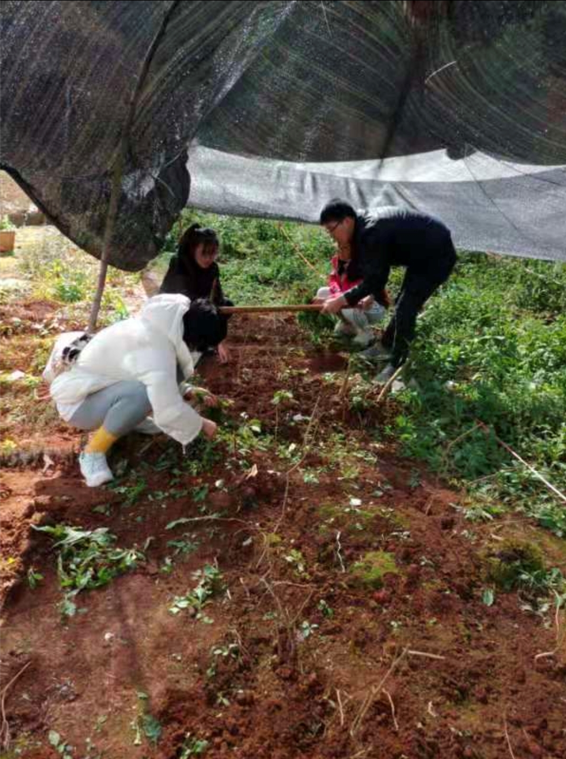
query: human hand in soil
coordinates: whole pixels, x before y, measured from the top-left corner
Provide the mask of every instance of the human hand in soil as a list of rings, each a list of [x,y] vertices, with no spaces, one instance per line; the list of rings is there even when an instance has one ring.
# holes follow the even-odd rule
[[[364,311],[370,310],[374,303],[374,296],[370,295],[364,298],[357,304],[360,309]]]
[[[221,342],[217,347],[219,361],[222,365],[228,363],[230,359],[230,355],[229,351],[224,342]]]
[[[203,417],[202,429],[202,433],[207,439],[212,440],[215,436],[217,432],[217,424],[210,420]]]
[[[343,308],[347,306],[347,302],[345,298],[341,295],[335,297],[329,298],[325,301],[322,307],[321,312],[325,314],[336,314]]]
[[[193,387],[185,393],[184,398],[189,401],[200,402],[207,407],[212,408],[218,407],[219,403],[219,398],[203,388]]]

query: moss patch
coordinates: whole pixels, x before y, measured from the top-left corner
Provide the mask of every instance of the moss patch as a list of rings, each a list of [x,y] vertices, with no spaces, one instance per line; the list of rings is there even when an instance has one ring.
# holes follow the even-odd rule
[[[522,575],[526,574],[530,575],[544,570],[543,553],[539,547],[530,542],[513,539],[508,539],[503,542],[494,550],[485,556],[485,569],[486,579],[494,583],[496,587],[504,591],[511,591],[520,585]]]
[[[352,566],[351,571],[352,576],[356,584],[375,589],[382,587],[383,583],[383,578],[388,574],[400,574],[393,554],[382,551],[366,553],[361,561],[357,562]]]

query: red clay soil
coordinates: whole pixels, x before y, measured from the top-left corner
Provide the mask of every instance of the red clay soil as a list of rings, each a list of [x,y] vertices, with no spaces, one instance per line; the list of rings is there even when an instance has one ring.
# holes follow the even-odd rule
[[[1,576],[4,603],[0,675],[5,686],[27,663],[31,663],[7,692],[4,717],[12,738],[6,757],[60,757],[48,744],[48,732],[55,729],[75,757],[182,759],[195,755],[257,759],[333,759],[373,757],[384,759],[497,759],[566,756],[566,650],[559,646],[552,618],[523,611],[517,593],[497,594],[495,605],[485,606],[482,551],[504,537],[526,537],[554,551],[553,564],[564,566],[565,550],[518,516],[488,526],[468,523],[456,508],[463,498],[371,437],[386,412],[358,415],[345,408],[341,398],[344,371],[334,383],[324,374],[345,368],[344,356],[314,355],[292,319],[243,317],[231,320],[232,364],[221,369],[211,358],[202,370],[208,388],[234,401],[227,414],[231,420],[260,419],[263,433],[277,434],[278,447],[243,449],[239,438],[219,444],[220,457],[204,472],[195,475],[198,451],[186,452],[165,437],[132,436],[118,445],[111,465],[125,468],[118,490],[85,488],[69,451],[33,466],[5,468],[0,485]],[[82,593],[76,598],[83,611],[63,624],[58,607],[62,597],[51,540],[30,526],[62,523],[89,529],[108,527],[122,547],[144,548],[148,560],[100,590]],[[227,588],[204,608],[209,624],[186,611],[170,614],[172,600],[196,587],[193,571],[217,562]],[[366,553],[388,552],[395,562],[379,589],[358,584],[353,569]],[[293,444],[306,455],[296,469],[284,456]],[[196,552],[176,555],[171,540],[199,544]],[[35,590],[25,580],[31,567],[45,578]],[[58,449],[59,425],[52,440],[44,434],[46,449]],[[294,396],[274,405],[274,392],[285,389]],[[183,517],[198,520],[167,529],[168,524]],[[172,572],[162,572],[166,557],[173,559]]]

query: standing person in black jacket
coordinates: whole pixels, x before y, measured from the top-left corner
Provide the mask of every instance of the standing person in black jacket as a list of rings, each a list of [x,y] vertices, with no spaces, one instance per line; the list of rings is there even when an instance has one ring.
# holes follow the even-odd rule
[[[363,277],[362,283],[340,296],[326,300],[322,312],[331,314],[358,304],[363,308],[366,296],[379,294],[386,285],[392,266],[403,266],[407,269],[396,303],[395,312],[381,339],[381,343],[363,352],[367,357],[388,359],[389,363],[378,377],[378,381],[385,382],[407,358],[410,343],[414,338],[417,314],[431,296],[449,277],[457,258],[450,231],[440,220],[419,212],[391,207],[380,209],[378,216],[359,216],[346,201],[336,199],[329,202],[321,212],[320,223],[340,246],[353,246],[360,261]]]
[[[172,257],[166,274],[161,285],[160,294],[167,293],[179,293],[185,295],[192,301],[199,299],[207,299],[215,306],[228,306],[233,305],[223,294],[220,282],[220,271],[216,261],[219,250],[219,242],[216,232],[210,228],[204,228],[195,222],[184,233],[179,242],[177,255]],[[217,346],[218,356],[221,363],[229,362],[229,353],[224,341]]]

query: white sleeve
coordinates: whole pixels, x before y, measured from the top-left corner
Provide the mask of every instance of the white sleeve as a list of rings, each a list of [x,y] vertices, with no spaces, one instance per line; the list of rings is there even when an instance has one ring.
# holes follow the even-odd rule
[[[146,386],[155,424],[160,427],[163,431],[184,445],[189,443],[201,432],[203,419],[182,397],[176,376],[176,359],[173,353],[168,351],[157,351],[153,348],[148,348],[137,351],[134,359],[136,378]]]

